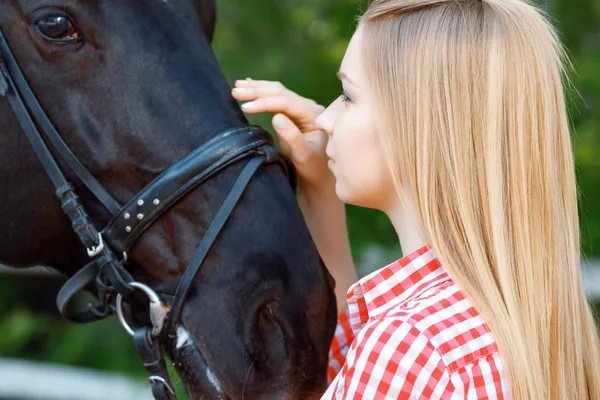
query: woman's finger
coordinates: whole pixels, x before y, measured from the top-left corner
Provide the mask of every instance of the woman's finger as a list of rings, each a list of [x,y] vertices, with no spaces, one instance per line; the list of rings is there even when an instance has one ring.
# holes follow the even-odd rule
[[[302,163],[309,157],[311,149],[303,138],[303,135],[299,128],[288,118],[283,114],[277,114],[272,118],[272,123],[280,142],[280,146],[282,153],[290,157],[295,164]]]
[[[269,97],[259,98],[253,101],[242,104],[242,108],[244,112],[252,114],[264,112],[279,113],[283,113],[302,128],[313,126],[316,118],[323,111],[323,107],[318,105],[314,101],[306,99],[296,95],[292,92],[288,91],[282,95]]]
[[[275,113],[287,113],[290,106],[291,100],[289,95],[278,95],[280,96],[275,96],[263,98],[258,98],[255,100],[247,102],[242,104],[241,107],[245,112],[252,113],[268,112]]]
[[[269,87],[259,86],[261,87],[247,88],[237,88],[237,87],[232,90],[232,95],[236,100],[241,101],[246,101],[255,100],[262,97],[270,97],[284,94],[284,91],[285,90],[273,87]]]
[[[235,80],[235,87],[245,88],[268,87],[272,88],[276,88],[284,90],[285,86],[281,83],[277,81],[252,80]]]

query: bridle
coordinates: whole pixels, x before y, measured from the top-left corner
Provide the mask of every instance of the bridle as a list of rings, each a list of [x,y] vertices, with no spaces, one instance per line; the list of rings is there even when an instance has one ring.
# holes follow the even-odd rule
[[[81,323],[93,322],[116,313],[127,332],[132,335],[137,350],[150,374],[153,396],[158,400],[175,399],[175,394],[170,384],[160,341],[172,343],[175,339],[177,326],[193,281],[224,226],[252,178],[261,166],[277,162],[282,165],[291,183],[295,187],[293,166],[277,150],[269,133],[259,127],[253,126],[231,129],[221,133],[174,164],[146,186],[125,205],[119,204],[82,164],[69,148],[51,122],[33,93],[0,28],[0,96],[6,97],[27,138],[55,188],[62,210],[71,219],[72,227],[92,260],[67,280],[57,296],[57,305],[60,312],[66,319]],[[169,308],[152,288],[134,280],[126,269],[128,251],[148,228],[184,197],[204,182],[232,164],[248,160],[213,220],[180,280]],[[101,231],[96,227],[86,211],[73,186],[66,178],[48,147],[44,138],[49,142],[63,161],[113,217]],[[122,307],[123,299],[137,290],[144,292],[149,300],[151,327],[131,328],[127,322]],[[101,303],[81,312],[70,311],[69,306],[74,296],[93,283]]]

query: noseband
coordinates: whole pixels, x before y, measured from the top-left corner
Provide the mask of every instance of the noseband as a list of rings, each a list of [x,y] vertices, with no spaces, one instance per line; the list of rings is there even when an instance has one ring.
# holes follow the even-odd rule
[[[295,187],[293,166],[274,147],[272,137],[264,130],[255,126],[231,129],[221,133],[177,162],[152,181],[124,206],[120,205],[83,165],[71,151],[51,122],[36,98],[0,30],[0,96],[6,97],[26,136],[54,186],[63,211],[70,219],[73,229],[86,249],[91,261],[70,278],[61,289],[57,297],[57,305],[60,312],[67,320],[83,323],[92,322],[116,313],[125,329],[133,336],[135,345],[151,375],[152,392],[156,399],[175,399],[175,394],[169,382],[159,338],[172,344],[176,337],[176,328],[193,281],[224,226],[256,172],[263,165],[277,163],[282,165],[291,182]],[[169,308],[150,287],[134,280],[126,269],[128,251],[151,225],[184,197],[204,182],[236,162],[247,162],[209,227],[180,280]],[[111,214],[111,221],[102,229],[98,229],[92,221],[70,182],[66,178],[46,144],[45,137],[68,167]],[[150,318],[153,327],[130,328],[122,309],[123,299],[137,290],[144,292],[150,301]],[[82,312],[69,311],[69,304],[75,295],[94,282],[101,304]]]

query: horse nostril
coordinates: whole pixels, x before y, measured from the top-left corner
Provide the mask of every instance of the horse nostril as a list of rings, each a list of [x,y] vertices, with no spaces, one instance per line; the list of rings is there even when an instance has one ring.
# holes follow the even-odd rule
[[[267,320],[272,323],[276,323],[276,321],[271,304],[269,303],[262,307],[261,311],[264,315]]]
[[[277,307],[279,302],[271,302],[263,305],[258,311],[256,327],[258,339],[262,346],[262,352],[269,357],[269,362],[276,361],[283,361],[289,359],[289,349],[286,334],[278,318]]]

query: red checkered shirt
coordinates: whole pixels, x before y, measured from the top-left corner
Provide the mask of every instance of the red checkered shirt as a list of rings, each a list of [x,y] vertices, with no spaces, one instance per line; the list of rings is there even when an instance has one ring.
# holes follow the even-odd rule
[[[348,290],[348,310],[339,316],[338,324],[330,352],[329,373],[330,385],[322,399],[506,399],[508,387],[497,345],[489,328],[467,298],[462,294],[441,265],[430,246],[426,246],[362,279]]]

